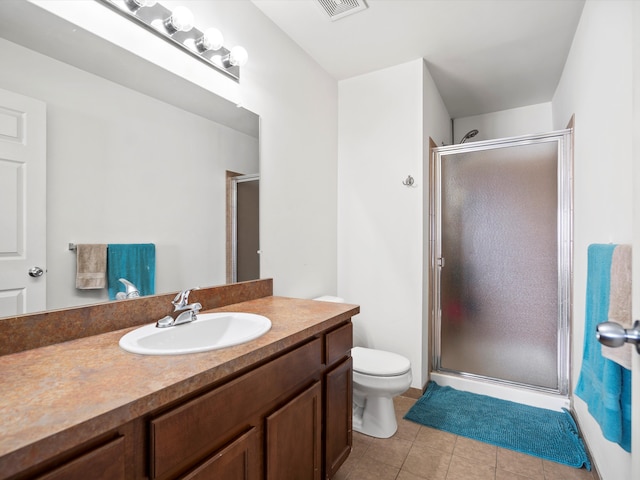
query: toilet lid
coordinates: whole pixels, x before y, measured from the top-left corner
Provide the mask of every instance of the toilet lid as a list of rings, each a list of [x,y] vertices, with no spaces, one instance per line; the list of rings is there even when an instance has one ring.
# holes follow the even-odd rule
[[[354,347],[351,351],[351,355],[353,359],[353,370],[359,373],[378,376],[390,376],[401,375],[410,371],[410,360],[401,355],[390,352],[360,347]]]

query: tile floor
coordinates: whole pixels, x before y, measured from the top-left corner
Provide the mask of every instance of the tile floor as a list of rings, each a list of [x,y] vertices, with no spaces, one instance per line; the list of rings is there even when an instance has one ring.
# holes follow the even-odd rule
[[[396,415],[398,419],[398,430],[394,436],[388,439],[377,439],[353,432],[353,450],[334,478],[336,480],[599,480],[597,475],[584,469],[577,469],[462,437],[427,427],[402,419],[402,417],[416,401],[412,398],[401,396],[395,399]]]

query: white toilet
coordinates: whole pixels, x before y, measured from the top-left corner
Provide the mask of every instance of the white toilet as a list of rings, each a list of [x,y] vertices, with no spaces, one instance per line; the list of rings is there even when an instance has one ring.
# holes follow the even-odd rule
[[[394,397],[404,392],[410,387],[412,379],[410,361],[401,355],[390,352],[360,347],[354,347],[351,352],[353,360],[353,430],[371,436],[381,438],[391,437],[397,431],[397,424],[393,402]]]
[[[353,362],[353,430],[376,438],[389,438],[397,431],[397,424],[393,402],[394,397],[404,392],[410,387],[412,379],[410,361],[401,355],[390,352],[361,347],[353,347],[351,351]],[[345,303],[341,297],[324,296],[315,298],[314,300]]]

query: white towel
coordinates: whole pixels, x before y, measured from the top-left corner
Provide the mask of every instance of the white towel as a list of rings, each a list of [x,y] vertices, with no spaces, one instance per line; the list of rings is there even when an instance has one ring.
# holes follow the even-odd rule
[[[106,287],[107,244],[78,244],[76,248],[77,258],[76,289],[101,289]]]
[[[615,247],[612,256],[608,320],[620,324],[626,329],[632,327],[632,251],[630,245],[619,245]],[[613,348],[602,345],[602,356],[619,364],[625,368],[631,371],[632,359],[636,347],[630,344],[626,344],[621,347]]]

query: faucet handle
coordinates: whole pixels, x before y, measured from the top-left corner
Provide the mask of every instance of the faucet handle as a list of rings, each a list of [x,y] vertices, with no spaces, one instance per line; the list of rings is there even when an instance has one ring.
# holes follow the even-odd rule
[[[176,309],[180,309],[185,307],[188,303],[189,296],[192,291],[200,288],[196,287],[191,289],[183,290],[176,295],[172,302]]]
[[[179,292],[174,298],[171,303],[176,307],[181,307],[185,305],[186,305],[185,297],[185,295],[187,299],[190,292],[186,291],[182,290],[184,291]]]
[[[119,281],[125,286],[126,290],[125,292],[119,292],[115,295],[117,299],[124,299],[135,298],[140,297],[140,293],[136,286],[125,278],[119,278]]]

